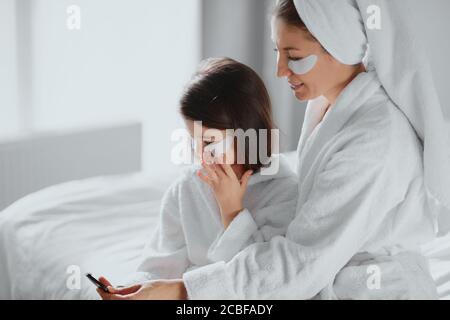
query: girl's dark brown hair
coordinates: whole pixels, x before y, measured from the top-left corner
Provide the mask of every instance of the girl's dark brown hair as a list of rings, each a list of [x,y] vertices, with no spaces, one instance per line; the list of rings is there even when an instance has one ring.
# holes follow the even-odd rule
[[[263,165],[259,154],[260,144],[259,130],[267,129],[267,138],[266,157],[270,157],[272,140],[271,131],[274,127],[270,97],[263,82],[256,72],[249,67],[230,58],[211,58],[202,62],[198,70],[191,81],[187,86],[180,100],[180,112],[185,119],[193,121],[202,121],[202,125],[207,128],[223,130],[232,129],[246,131],[250,129],[255,129],[257,133],[257,148],[256,163],[250,163],[249,146],[246,141],[245,145],[245,170],[259,171]]]

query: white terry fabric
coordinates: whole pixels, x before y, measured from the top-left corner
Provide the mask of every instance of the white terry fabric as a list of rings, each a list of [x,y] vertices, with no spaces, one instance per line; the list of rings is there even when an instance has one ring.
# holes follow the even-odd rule
[[[197,168],[191,169],[170,188],[163,198],[160,220],[156,231],[152,235],[143,252],[142,262],[138,268],[139,273],[126,281],[127,285],[133,282],[145,280],[181,278],[183,273],[187,270],[192,270],[204,265],[233,256],[241,249],[253,234],[253,240],[266,241],[277,235],[284,235],[295,213],[298,186],[297,179],[283,155],[280,155],[280,168],[277,173],[271,176],[257,173],[250,177],[247,191],[244,198],[244,207],[246,208],[232,224],[236,225],[245,219],[253,221],[243,233],[247,237],[241,237],[237,234],[225,232],[221,221],[220,212],[212,191],[209,186],[199,179],[196,174]]]
[[[411,252],[401,252],[394,255],[374,255],[366,253],[362,253],[354,256],[350,262],[338,273],[334,282],[333,286],[329,286],[320,292],[320,299],[333,300],[373,299],[382,300],[388,299],[403,300],[434,300],[438,299],[436,286],[431,276],[427,258],[419,253]],[[379,276],[379,282],[374,276]]]
[[[443,111],[434,85],[429,62],[423,50],[414,37],[406,18],[409,8],[400,0],[342,0],[338,1],[320,0],[294,0],[298,13],[309,30],[332,56],[341,62],[350,65],[362,62],[364,57],[368,57],[368,64],[375,69],[382,85],[391,99],[405,114],[423,143],[424,147],[423,157],[424,161],[425,184],[428,192],[430,209],[435,213],[436,226],[442,236],[450,230],[450,119]],[[380,9],[379,16],[381,23],[381,29],[369,27],[366,23],[373,13],[374,6]]]
[[[228,263],[220,262],[185,273],[183,277],[190,299],[311,299],[336,278],[336,274],[358,253],[367,252],[377,255],[391,255],[406,250],[416,251],[418,245],[432,239],[434,235],[433,220],[427,213],[423,179],[422,148],[419,140],[403,113],[390,101],[374,72],[360,73],[344,90],[333,107],[326,114],[321,123],[306,140],[300,138],[298,170],[300,184],[296,217],[289,226],[285,237],[277,236],[265,243],[255,243],[239,253]]]

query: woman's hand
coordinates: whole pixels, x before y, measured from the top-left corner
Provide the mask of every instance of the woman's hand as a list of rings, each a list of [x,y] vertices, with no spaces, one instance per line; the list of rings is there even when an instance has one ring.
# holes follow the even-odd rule
[[[184,284],[182,280],[164,280],[152,281],[141,284],[138,284],[123,288],[114,288],[106,278],[100,276],[99,281],[108,286],[109,294],[99,289],[96,290],[103,300],[187,300],[187,293]]]
[[[243,209],[243,198],[247,189],[248,181],[253,172],[251,170],[244,173],[240,181],[239,180],[230,165],[223,162],[223,164],[208,164],[203,161],[202,165],[206,172],[206,175],[199,171],[198,176],[211,187],[219,206],[223,225],[226,229],[231,222]]]

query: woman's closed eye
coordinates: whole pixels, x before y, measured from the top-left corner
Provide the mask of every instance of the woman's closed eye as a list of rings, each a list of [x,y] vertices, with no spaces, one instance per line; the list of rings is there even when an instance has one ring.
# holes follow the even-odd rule
[[[289,55],[287,57],[288,60],[293,61],[298,61],[304,58],[305,57],[293,57]],[[273,51],[277,53],[279,53],[279,52],[278,48],[273,48]]]

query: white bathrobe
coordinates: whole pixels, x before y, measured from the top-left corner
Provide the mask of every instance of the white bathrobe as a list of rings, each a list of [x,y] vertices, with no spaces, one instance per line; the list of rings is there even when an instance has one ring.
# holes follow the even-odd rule
[[[218,261],[227,261],[244,248],[248,243],[268,241],[275,236],[285,234],[288,226],[294,217],[298,191],[298,181],[293,171],[285,158],[281,155],[277,174],[271,175],[263,175],[257,173],[250,177],[247,191],[244,198],[244,210],[233,220],[228,229],[224,231],[218,206],[211,188],[198,178],[196,171],[200,168],[191,168],[177,181],[170,188],[165,194],[162,204],[159,223],[155,233],[151,237],[144,250],[141,263],[137,273],[125,280],[124,284],[160,279],[180,279],[185,271],[190,270]],[[242,235],[238,235],[234,233],[241,224],[246,228],[238,228]]]
[[[408,250],[415,250],[419,244],[426,242],[434,237],[433,220],[426,206],[423,178],[423,169],[421,144],[405,116],[389,99],[373,71],[358,75],[344,90],[320,123],[320,113],[313,107],[322,108],[320,99],[310,103],[298,149],[298,173],[299,177],[298,200],[295,218],[288,228],[286,236],[276,236],[268,242],[252,244],[227,262],[222,261],[189,271],[182,276],[190,299],[308,299],[314,297],[331,283],[339,271],[357,254],[367,252],[378,255],[393,254]],[[243,218],[242,223],[230,225],[229,233],[241,234],[254,223]]]

